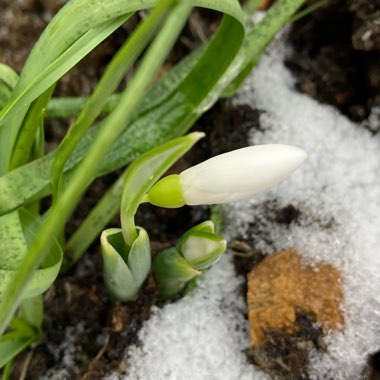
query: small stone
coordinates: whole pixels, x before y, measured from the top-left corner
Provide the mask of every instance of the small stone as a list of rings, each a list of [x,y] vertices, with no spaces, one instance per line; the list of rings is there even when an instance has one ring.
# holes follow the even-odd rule
[[[281,331],[291,335],[300,330],[297,321],[297,315],[302,314],[309,315],[326,330],[334,330],[341,329],[344,324],[344,318],[339,306],[343,297],[340,274],[332,265],[324,263],[317,263],[312,266],[304,265],[298,252],[293,248],[268,256],[252,269],[248,276],[248,289],[247,298],[251,340],[252,347],[258,347],[266,341],[267,335],[275,331]]]

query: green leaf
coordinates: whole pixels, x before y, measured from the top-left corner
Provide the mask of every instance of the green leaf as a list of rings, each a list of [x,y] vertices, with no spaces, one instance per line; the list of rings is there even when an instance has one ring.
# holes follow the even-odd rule
[[[240,47],[244,35],[243,18],[239,5],[235,0],[226,1],[202,2],[204,6],[212,7],[233,16],[225,18],[217,33],[208,44],[197,51],[178,65],[165,77],[154,86],[144,98],[143,102],[136,111],[136,116],[131,120],[130,124],[125,126],[125,131],[115,142],[98,169],[98,175],[104,174],[128,163],[146,151],[157,145],[186,133],[197,118],[215,102],[221,92],[221,88],[210,93],[230,64]],[[39,198],[50,193],[50,169],[52,154],[40,160],[37,160],[0,178],[0,214],[18,207],[26,201]],[[86,154],[101,126],[90,129],[81,141],[65,166],[66,180],[70,173]]]
[[[38,63],[38,68],[35,77],[30,78],[30,80],[24,84],[25,80],[25,73],[30,66],[26,65],[21,75],[18,83],[9,102],[0,113],[0,141],[7,141],[7,146],[2,146],[0,153],[0,173],[5,172],[9,165],[11,153],[25,114],[29,106],[34,100],[51,86],[81,59],[123,23],[129,17],[122,17],[118,19],[109,21],[87,32],[70,46],[59,56],[52,62],[48,63],[44,66],[44,60]],[[41,66],[45,69],[40,71]],[[16,118],[11,118],[16,115]]]
[[[128,253],[127,262],[129,267],[139,288],[147,277],[150,270],[151,264],[151,256],[150,243],[148,235],[146,231],[142,227],[137,227],[138,236],[131,247]]]
[[[126,174],[126,169],[123,173],[101,199],[71,237],[67,243],[64,250],[67,261],[63,263],[63,270],[66,270],[77,262],[93,241],[97,238],[108,223],[120,208],[121,196]]]
[[[43,318],[43,299],[41,295],[35,297],[26,299],[21,302],[18,314],[20,318],[27,322],[29,325],[34,327],[40,331],[42,326]]]
[[[2,63],[0,63],[0,81],[7,85],[11,90],[15,88],[16,85],[18,80],[18,76],[16,72],[10,67],[9,66]]]
[[[233,77],[228,85],[223,90],[223,97],[229,97],[235,94],[242,84],[245,79],[256,65],[268,45],[273,39],[279,30],[287,24],[293,15],[306,0],[278,0],[266,13],[265,17],[247,33],[243,46],[236,58],[235,62],[239,69],[233,74],[233,64],[229,70]]]
[[[119,26],[134,12],[141,9],[150,8],[156,4],[156,0],[137,0],[126,2],[122,0],[110,0],[100,3],[96,1],[82,0],[68,2],[53,19],[43,33],[33,49],[20,76],[19,81],[10,102],[0,114],[0,124],[5,123],[0,130],[0,141],[7,141],[9,145],[0,151],[0,173],[6,172],[9,164],[14,142],[19,132],[23,117],[31,102],[52,85],[65,73],[90,51],[110,34]],[[242,20],[243,15],[236,0],[198,0],[194,5],[214,8],[232,15]],[[12,115],[17,115],[17,119],[11,120]]]
[[[12,372],[13,365],[13,361],[11,358],[11,360],[7,362],[5,366],[3,368],[1,374],[1,380],[10,380]]]
[[[184,289],[189,281],[200,275],[201,273],[191,266],[174,247],[157,254],[153,259],[152,270],[155,281],[159,287],[160,296],[164,298],[172,298]]]
[[[13,317],[11,322],[10,324],[10,328],[15,332],[20,333],[24,336],[29,336],[34,335],[35,332],[33,328],[26,322],[22,319],[18,317],[14,316],[16,317]]]
[[[9,333],[0,337],[0,369],[26,348],[36,340],[36,336],[28,336],[16,338],[14,336],[11,340],[9,334],[13,333]]]
[[[7,288],[12,282],[16,271],[27,250],[34,238],[35,234],[40,222],[24,210],[20,210],[4,215],[0,217],[0,303]],[[37,296],[43,293],[54,281],[58,274],[62,258],[62,252],[61,248],[57,242],[55,242],[52,249],[44,262],[43,261],[42,267],[33,273],[32,278],[23,296],[23,299]]]
[[[16,85],[18,80],[18,76],[16,72],[10,67],[4,64],[0,63],[0,111],[6,105],[10,98],[13,90]]]
[[[74,124],[70,128],[68,132],[59,146],[52,165],[52,174],[53,200],[55,201],[62,189],[62,178],[63,174],[62,170],[65,163],[72,153],[78,143],[88,129],[99,115],[108,98],[116,89],[120,82],[141,53],[152,39],[170,10],[174,0],[167,0],[158,4],[156,8],[152,11],[144,21],[140,23],[136,29],[117,52],[107,67],[93,93],[89,98]]]
[[[10,167],[12,169],[16,168],[27,162],[30,157],[32,148],[37,136],[39,129],[43,128],[44,114],[46,105],[54,90],[54,86],[53,86],[42,94],[33,102],[28,111],[23,122],[21,134],[17,136],[11,160]]]

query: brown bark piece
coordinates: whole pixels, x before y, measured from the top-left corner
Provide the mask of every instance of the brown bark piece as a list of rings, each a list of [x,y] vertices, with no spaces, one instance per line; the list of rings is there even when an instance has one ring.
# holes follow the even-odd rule
[[[343,314],[339,307],[343,297],[341,286],[341,280],[339,271],[329,264],[323,263],[318,263],[312,266],[306,266],[301,261],[301,257],[295,249],[289,249],[268,256],[252,269],[248,276],[248,291],[247,295],[248,313],[252,346],[257,347],[265,342],[267,334],[274,330],[281,330],[291,335],[299,330],[296,319],[299,312],[309,314],[326,329],[338,329],[343,327],[344,321]]]

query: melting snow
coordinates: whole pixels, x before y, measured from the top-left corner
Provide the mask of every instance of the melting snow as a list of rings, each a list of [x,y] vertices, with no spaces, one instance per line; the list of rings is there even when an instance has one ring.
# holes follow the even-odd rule
[[[247,80],[235,101],[263,111],[260,119],[262,131],[252,129],[251,144],[282,143],[301,146],[309,153],[309,159],[291,177],[275,188],[258,195],[249,201],[236,203],[226,208],[229,221],[227,235],[231,237],[242,234],[255,240],[258,247],[268,253],[294,246],[310,261],[324,260],[334,264],[343,273],[344,307],[346,322],[344,333],[338,333],[326,338],[328,349],[326,353],[312,353],[309,373],[312,379],[332,378],[336,380],[359,379],[364,367],[369,353],[380,348],[380,175],[380,136],[372,134],[364,128],[351,122],[331,107],[323,105],[295,91],[292,77],[283,65],[284,48],[278,45],[275,51],[264,57],[252,76]],[[238,292],[242,279],[235,276],[230,260],[227,256],[208,272],[198,289],[180,301],[156,310],[140,332],[141,345],[126,352],[131,372],[123,380],[221,380],[260,380],[268,377],[248,363],[243,350],[249,342],[244,314],[244,301]],[[265,206],[269,202],[280,208],[291,204],[301,212],[299,221],[288,226],[273,222]],[[254,223],[254,229],[249,230],[250,223]],[[119,379],[115,373],[110,379]]]

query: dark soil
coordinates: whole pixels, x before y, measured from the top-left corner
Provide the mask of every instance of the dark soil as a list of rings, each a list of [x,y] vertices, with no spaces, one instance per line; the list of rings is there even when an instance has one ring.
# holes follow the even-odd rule
[[[79,379],[101,379],[112,371],[127,372],[128,364],[123,356],[128,345],[139,344],[137,334],[143,322],[148,319],[152,305],[159,305],[155,283],[150,277],[135,301],[124,304],[115,304],[109,300],[101,279],[102,265],[96,242],[75,269],[59,278],[45,296],[44,342],[33,350],[25,352],[16,360],[12,379],[19,379],[23,370],[27,369],[26,379],[36,379],[52,368],[59,368],[67,348],[61,346],[70,326],[73,330],[72,344],[75,349],[75,359],[66,378]],[[298,75],[297,87],[320,101],[333,105],[354,120],[363,120],[368,116],[371,107],[380,106],[379,37],[378,23],[380,8],[379,0],[366,0],[338,1],[332,0],[324,7],[297,22],[290,36],[294,50],[287,63]],[[0,60],[20,72],[27,56],[41,31],[65,1],[57,0],[0,0]],[[171,170],[179,171],[208,157],[247,145],[248,124],[259,124],[260,111],[244,106],[233,106],[228,100],[219,103],[198,121],[196,128],[205,131],[208,136]],[[56,94],[60,96],[89,95],[113,54],[143,15],[139,13],[131,20],[67,74],[57,87]],[[249,354],[255,363],[270,372],[291,379],[277,365],[284,363],[296,366],[299,375],[303,373],[309,341],[318,348],[320,334],[307,316],[300,315],[304,328],[292,341],[275,331],[265,351]],[[184,208],[180,210],[169,210],[143,205],[136,221],[150,232],[153,253],[172,245],[185,230],[209,216],[208,208]],[[161,74],[203,41],[215,30],[218,19],[212,13],[195,11]],[[67,228],[68,236],[77,227],[95,202],[116,178],[116,173],[98,181],[90,188]],[[246,241],[240,235],[229,246],[236,251],[236,267],[238,273],[245,274],[262,259],[263,255],[254,248],[256,242]],[[267,205],[272,210],[274,223],[296,223],[300,213],[291,205],[279,210],[275,203]],[[61,139],[67,127],[65,123],[53,122],[47,130],[51,150]],[[374,367],[378,366],[378,355],[374,355]],[[116,216],[112,226],[119,224]]]
[[[273,330],[269,332],[265,343],[257,347],[247,349],[247,355],[251,362],[270,374],[276,379],[297,380],[305,379],[309,362],[308,361],[310,349],[324,350],[323,339],[323,332],[322,328],[318,327],[314,318],[310,315],[299,311],[296,322],[299,327],[299,331],[291,335],[282,330]],[[266,215],[266,221],[252,221],[247,228],[252,236],[258,235],[265,239],[266,224],[274,225],[278,224],[289,227],[293,224],[298,223],[301,216],[302,216],[299,210],[290,204],[284,207],[279,207],[277,201],[273,200],[264,203],[258,206],[257,215]],[[260,263],[266,257],[261,251],[255,248],[256,243],[254,239],[247,239],[243,236],[237,236],[236,239],[230,242],[229,247],[234,253],[233,257],[236,272],[246,277],[253,267]],[[247,290],[247,283],[244,283],[241,289],[242,297],[246,300]],[[267,243],[273,243],[268,236]]]
[[[273,330],[264,344],[254,349],[249,349],[247,353],[253,364],[257,365],[271,375],[276,379],[297,380],[305,379],[305,370],[308,366],[310,350],[314,348],[321,350],[326,349],[322,340],[322,329],[316,325],[315,320],[309,315],[298,313],[296,321],[300,328],[298,332],[290,336],[281,330]]]
[[[294,48],[288,59],[287,64],[297,75],[297,86],[299,90],[306,93],[320,102],[333,105],[354,121],[363,121],[369,116],[371,108],[380,106],[380,2],[376,0],[328,0],[326,4],[314,12],[296,22],[290,35],[290,41]]]

